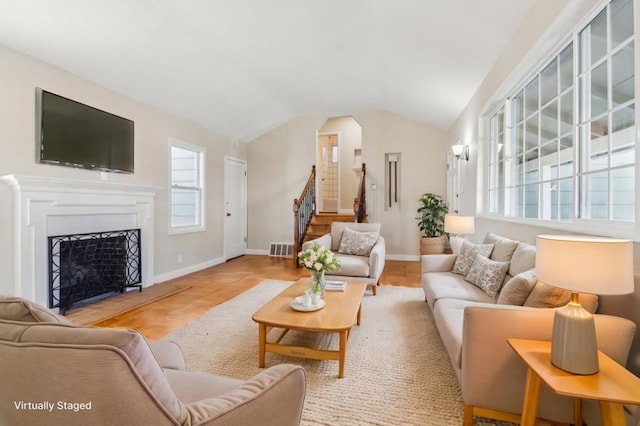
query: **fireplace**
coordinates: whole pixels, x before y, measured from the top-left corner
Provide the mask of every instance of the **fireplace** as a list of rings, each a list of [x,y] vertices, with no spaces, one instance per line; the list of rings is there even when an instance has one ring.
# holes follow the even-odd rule
[[[15,214],[14,220],[16,231],[14,235],[15,269],[13,275],[13,290],[10,295],[20,296],[44,306],[50,303],[49,237],[82,234],[111,233],[120,230],[140,230],[137,238],[140,243],[139,283],[143,288],[154,284],[154,197],[161,187],[87,179],[80,180],[40,176],[7,175],[0,177],[0,183],[7,183],[14,192],[13,202]],[[58,312],[63,306],[51,309]],[[134,278],[129,284],[137,282]]]
[[[76,234],[48,237],[49,245],[49,308],[59,308],[62,314],[71,308],[94,302],[123,292],[128,288],[135,287],[142,291],[140,229],[105,232]]]

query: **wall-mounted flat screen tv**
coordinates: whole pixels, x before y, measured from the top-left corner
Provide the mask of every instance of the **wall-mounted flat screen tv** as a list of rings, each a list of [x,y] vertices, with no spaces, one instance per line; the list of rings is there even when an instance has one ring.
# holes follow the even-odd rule
[[[134,121],[109,113],[38,88],[37,93],[37,128],[36,137],[38,162],[104,171],[130,173],[134,173]]]

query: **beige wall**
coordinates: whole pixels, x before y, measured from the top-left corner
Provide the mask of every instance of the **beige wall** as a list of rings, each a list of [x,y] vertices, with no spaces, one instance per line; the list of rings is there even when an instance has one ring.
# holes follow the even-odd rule
[[[393,259],[417,258],[419,251],[419,234],[415,218],[418,198],[423,192],[434,192],[445,195],[446,185],[446,168],[445,157],[448,144],[443,131],[390,112],[373,110],[357,112],[352,115],[362,128],[362,146],[363,160],[367,165],[367,193],[369,221],[382,223],[382,233],[387,241],[387,252]],[[292,207],[293,199],[298,197],[315,161],[316,132],[325,124],[325,117],[303,117],[290,122],[248,144],[249,180],[249,248],[251,252],[261,253],[268,249],[269,242],[293,242],[293,218]],[[390,152],[402,152],[402,204],[400,211],[384,212],[384,154]],[[376,183],[377,190],[371,191],[371,183]]]
[[[555,51],[554,46],[601,2],[594,0],[537,2],[530,14],[524,21],[518,33],[488,75],[452,128],[448,132],[447,140],[453,144],[458,139],[471,146],[471,157],[464,174],[464,187],[471,189],[464,192],[461,204],[461,213],[466,214],[478,213],[482,197],[477,196],[482,190],[483,170],[477,165],[482,164],[482,153],[480,149],[486,137],[479,117],[506,96],[511,89],[525,78],[527,69],[531,70],[548,55]],[[476,221],[476,233],[469,239],[480,242],[489,231],[534,244],[536,235],[544,233],[561,234],[566,232],[560,230],[494,219],[478,217]],[[635,259],[636,291],[632,296],[601,297],[599,312],[622,316],[631,319],[640,326],[640,247],[640,243],[634,244]],[[636,374],[640,376],[640,333],[637,332],[628,365]],[[640,22],[640,11],[636,9],[636,22]],[[599,233],[596,229],[591,233]]]
[[[158,186],[163,188],[156,196],[155,213],[155,276],[178,273],[182,269],[218,261],[223,255],[223,195],[224,155],[246,158],[246,147],[242,146],[237,150],[233,148],[231,141],[194,124],[94,84],[60,69],[0,46],[0,94],[0,175],[19,174],[90,180],[100,180],[100,172],[40,164],[35,161],[35,88],[39,87],[128,118],[135,122],[135,173],[131,175],[108,173],[108,181]],[[168,205],[166,188],[168,183],[168,140],[169,136],[207,149],[207,228],[205,232],[168,236]],[[0,252],[0,293],[9,293],[13,280],[13,225],[12,194],[5,185],[0,184]],[[177,254],[183,254],[183,264],[177,264]]]

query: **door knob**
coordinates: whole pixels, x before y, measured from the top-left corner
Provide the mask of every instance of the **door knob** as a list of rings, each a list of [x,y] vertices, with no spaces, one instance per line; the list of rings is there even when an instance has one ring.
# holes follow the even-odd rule
[[[231,216],[231,213],[226,213],[227,218],[228,217]]]

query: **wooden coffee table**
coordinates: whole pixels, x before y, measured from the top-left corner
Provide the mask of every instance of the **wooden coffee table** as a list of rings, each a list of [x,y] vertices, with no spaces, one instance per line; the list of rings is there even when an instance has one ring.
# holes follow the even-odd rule
[[[361,303],[366,287],[366,283],[354,282],[348,282],[344,291],[327,291],[323,297],[326,304],[322,309],[310,312],[301,312],[293,310],[290,305],[291,301],[305,292],[310,286],[310,278],[302,278],[273,298],[255,313],[252,318],[259,326],[259,368],[265,367],[265,358],[266,352],[278,353],[289,356],[311,359],[324,360],[339,360],[339,378],[344,377],[344,368],[346,353],[346,348],[350,330],[354,324],[360,325],[361,313]],[[340,334],[339,350],[324,350],[299,346],[281,344],[282,340],[289,330],[295,330],[309,332],[329,333],[334,332]],[[283,329],[275,341],[271,342],[267,341],[267,336],[272,328]]]

